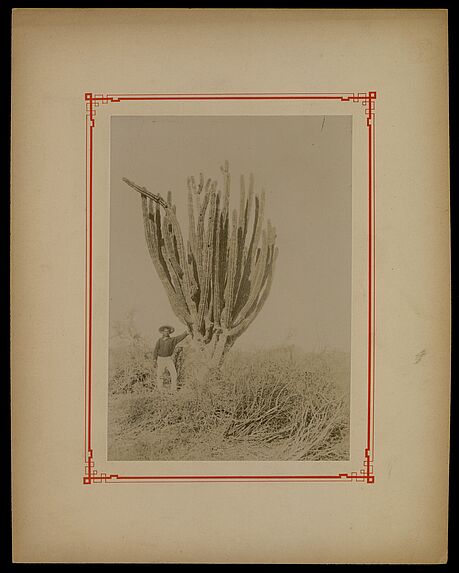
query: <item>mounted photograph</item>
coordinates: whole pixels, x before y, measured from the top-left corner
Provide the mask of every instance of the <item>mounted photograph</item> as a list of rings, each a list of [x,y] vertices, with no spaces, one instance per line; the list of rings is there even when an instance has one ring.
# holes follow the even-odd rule
[[[350,459],[352,210],[352,115],[145,116],[113,115],[110,122],[110,184],[108,396],[107,459],[111,461],[334,461]]]

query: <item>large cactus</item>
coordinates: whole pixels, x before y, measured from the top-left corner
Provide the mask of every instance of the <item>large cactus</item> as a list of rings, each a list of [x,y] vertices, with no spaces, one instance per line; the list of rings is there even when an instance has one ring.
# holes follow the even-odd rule
[[[278,250],[275,246],[276,232],[269,220],[263,230],[264,190],[259,196],[254,190],[254,177],[250,175],[247,194],[245,178],[241,175],[239,212],[235,209],[230,213],[230,174],[227,160],[222,168],[223,178],[223,190],[218,189],[217,182],[209,179],[205,182],[202,174],[197,182],[194,177],[188,177],[188,240],[185,245],[170,191],[166,200],[159,194],[154,194],[123,177],[124,182],[141,194],[143,217],[147,245],[155,268],[165,288],[172,308],[178,319],[190,329],[192,337],[192,346],[201,353],[208,367],[219,366],[236,339],[247,329],[262,308],[270,290]]]

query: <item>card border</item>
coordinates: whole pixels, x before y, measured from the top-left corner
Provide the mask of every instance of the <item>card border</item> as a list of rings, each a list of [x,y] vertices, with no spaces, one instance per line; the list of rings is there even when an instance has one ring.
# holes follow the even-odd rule
[[[374,401],[375,371],[375,295],[376,291],[375,254],[375,109],[376,91],[354,93],[214,93],[102,94],[85,93],[86,178],[85,269],[85,325],[84,336],[85,340],[84,409],[84,446],[85,450],[83,484],[88,485],[100,483],[155,483],[236,482],[336,482],[373,484],[375,480],[373,463],[374,459],[375,407]],[[92,376],[93,354],[93,209],[94,135],[97,109],[100,105],[128,101],[204,101],[206,100],[330,100],[357,103],[363,107],[368,136],[368,268],[367,395],[366,430],[366,445],[363,458],[363,467],[355,471],[326,475],[128,475],[99,472],[95,467],[94,451],[92,445]]]

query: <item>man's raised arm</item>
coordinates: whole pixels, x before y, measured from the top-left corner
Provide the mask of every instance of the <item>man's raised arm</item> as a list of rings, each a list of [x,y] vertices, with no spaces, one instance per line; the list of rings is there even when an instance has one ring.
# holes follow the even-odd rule
[[[174,338],[175,344],[176,345],[180,343],[183,340],[189,335],[189,331],[187,331],[182,334]]]

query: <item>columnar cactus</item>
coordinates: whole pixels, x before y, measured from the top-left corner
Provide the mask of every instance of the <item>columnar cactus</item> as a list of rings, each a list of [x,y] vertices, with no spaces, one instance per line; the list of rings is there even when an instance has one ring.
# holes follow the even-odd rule
[[[188,177],[188,239],[185,245],[170,191],[166,200],[159,194],[154,194],[123,177],[124,182],[141,194],[143,216],[146,240],[154,266],[165,288],[172,308],[178,319],[190,329],[192,337],[192,345],[203,353],[209,367],[219,366],[236,339],[247,329],[260,311],[269,294],[278,250],[275,246],[276,232],[269,220],[263,230],[263,216],[265,199],[264,190],[260,195],[254,192],[254,177],[250,175],[247,194],[245,178],[241,175],[240,186],[240,207],[232,211],[230,220],[230,175],[227,161],[222,169],[223,177],[223,190],[218,189],[217,182],[209,179],[205,182],[202,173],[197,182],[194,177]]]

